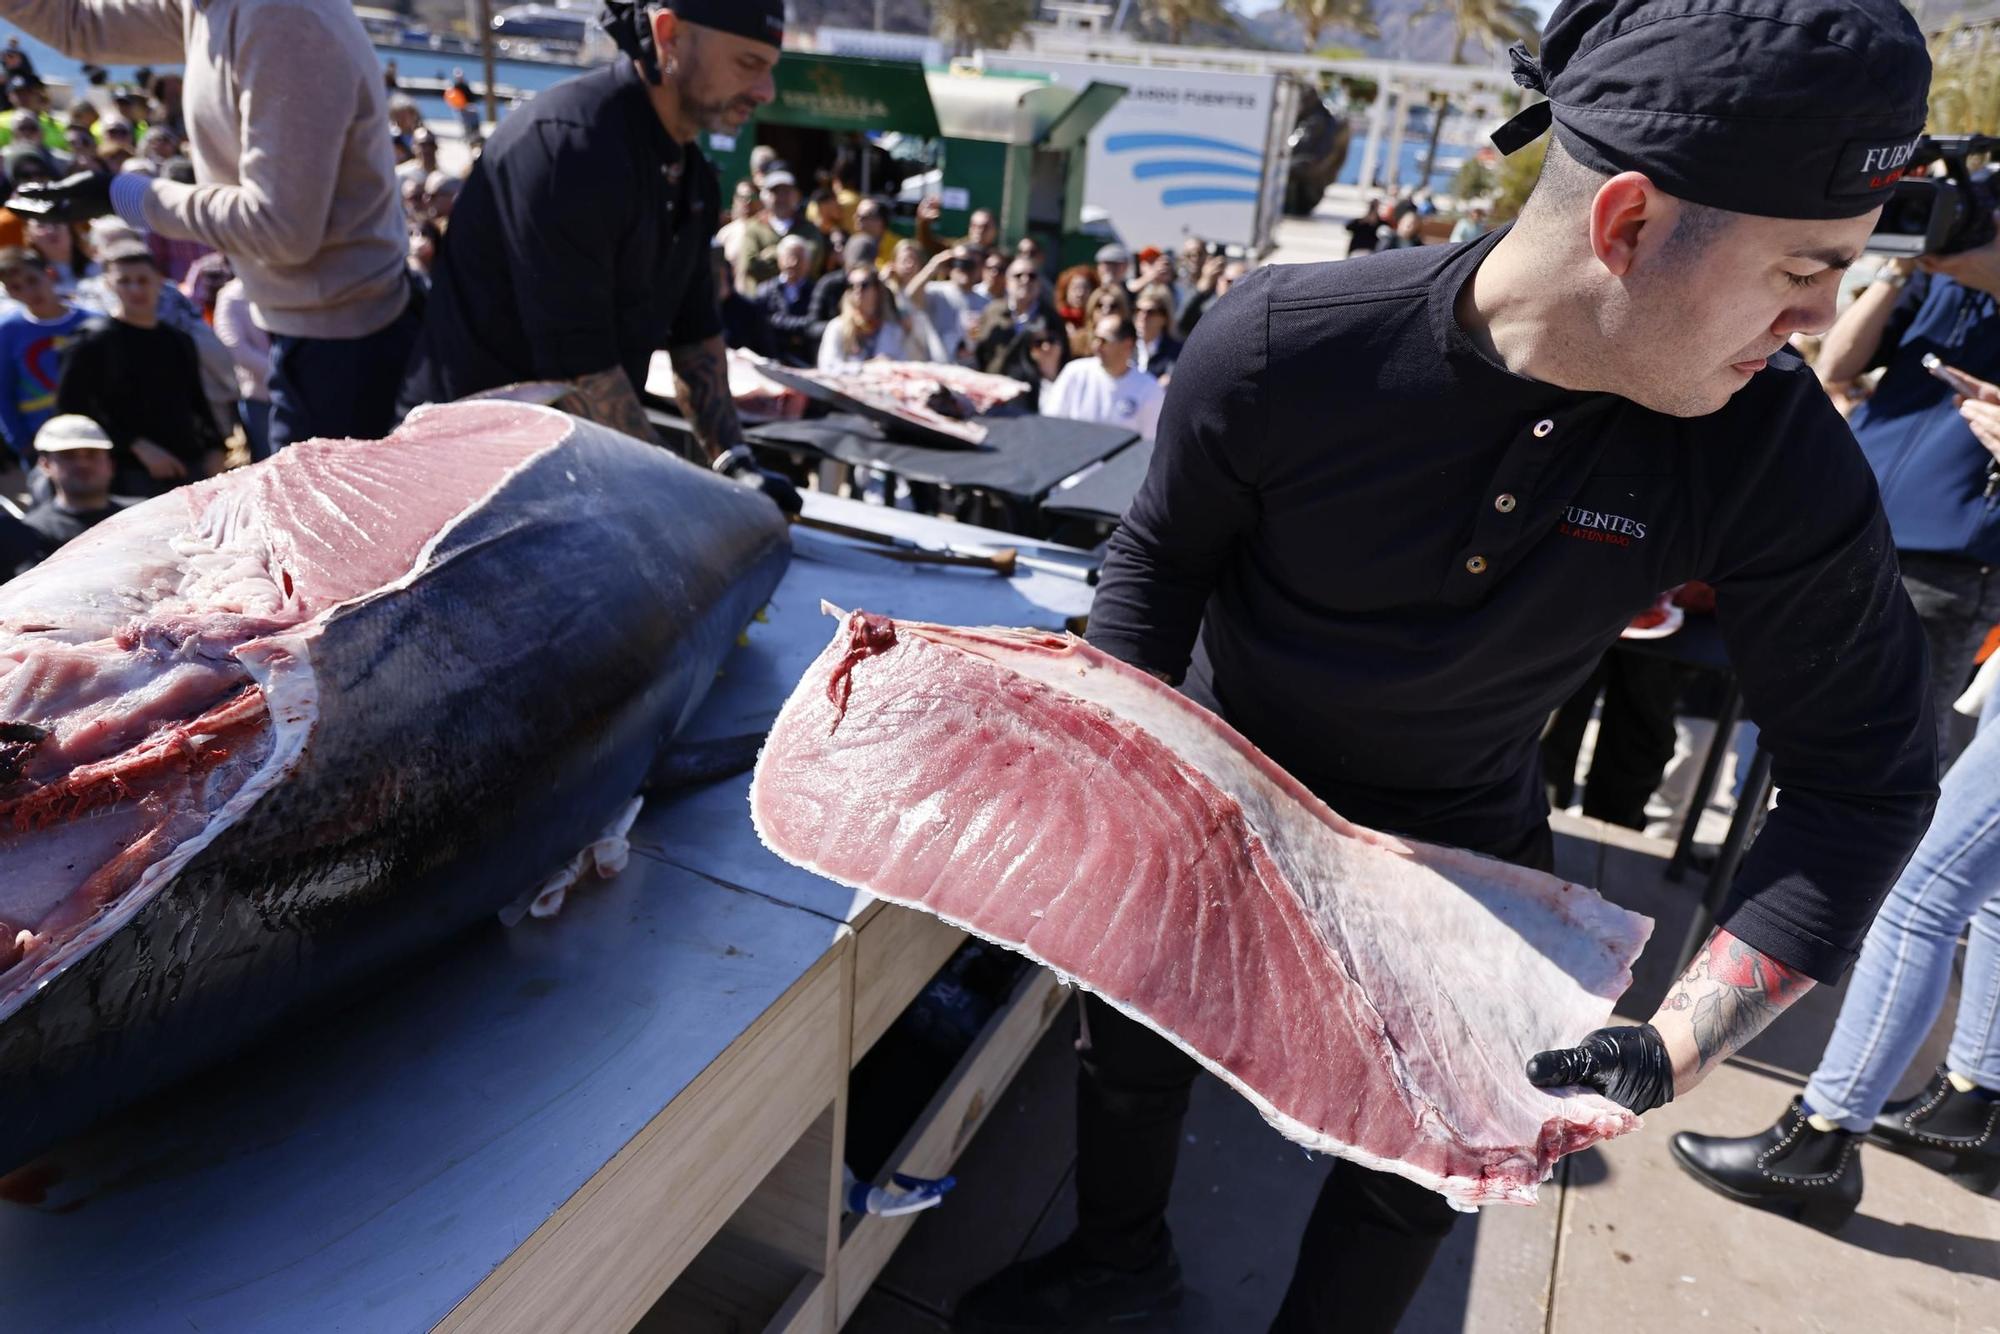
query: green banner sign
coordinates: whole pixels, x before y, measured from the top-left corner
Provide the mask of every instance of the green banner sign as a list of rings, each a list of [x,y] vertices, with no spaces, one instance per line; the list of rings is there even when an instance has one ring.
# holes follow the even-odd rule
[[[933,138],[940,132],[921,64],[786,51],[775,70],[776,100],[759,110],[757,119],[768,123],[854,131],[890,130]]]

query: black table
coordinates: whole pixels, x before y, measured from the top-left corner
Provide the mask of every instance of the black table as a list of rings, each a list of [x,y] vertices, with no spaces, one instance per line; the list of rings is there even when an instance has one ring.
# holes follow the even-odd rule
[[[945,448],[904,443],[873,421],[847,414],[832,414],[821,418],[767,423],[745,431],[752,446],[802,450],[854,466],[880,469],[914,482],[982,492],[1004,503],[1020,519],[1033,512],[1064,478],[1125,451],[1139,439],[1135,432],[1121,427],[1037,415],[980,419],[989,430],[985,445]]]
[[[1142,440],[1113,457],[1074,485],[1050,495],[1043,505],[1044,510],[1051,514],[1113,524],[1119,522],[1145,479],[1154,451],[1154,442]]]

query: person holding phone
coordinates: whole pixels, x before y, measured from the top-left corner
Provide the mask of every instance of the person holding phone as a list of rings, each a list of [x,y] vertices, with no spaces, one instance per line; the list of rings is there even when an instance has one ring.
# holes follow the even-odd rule
[[[1877,387],[1851,414],[1849,423],[1877,477],[1904,580],[1929,641],[1941,769],[1953,761],[1950,705],[1965,687],[1979,646],[2000,615],[2000,473],[1993,450],[1975,431],[1989,404],[1926,371],[1925,358],[1981,381],[2000,381],[2000,238],[1969,251],[1893,262],[1852,302],[1825,336],[1815,370],[1829,389],[1840,388],[1875,368],[1884,369]]]

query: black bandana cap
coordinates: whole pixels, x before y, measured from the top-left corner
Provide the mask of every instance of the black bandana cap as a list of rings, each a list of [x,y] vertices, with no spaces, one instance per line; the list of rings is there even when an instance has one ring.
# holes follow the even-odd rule
[[[1561,0],[1547,21],[1539,59],[1518,43],[1509,52],[1515,82],[1548,98],[1526,108],[1491,136],[1497,149],[1512,154],[1553,126],[1563,148],[1585,166],[1608,174],[1637,169],[1676,198],[1731,211],[1779,218],[1828,219],[1860,216],[1883,204],[1910,164],[1924,125],[1931,65],[1922,35],[1909,11],[1896,0]]]
[[[653,0],[607,0],[598,22],[621,51],[641,65],[649,82],[658,84],[660,76],[649,18],[656,8],[667,8],[685,22],[766,43],[781,49],[784,30],[784,0],[668,0],[663,4]]]
[[[781,47],[784,33],[785,11],[783,0],[668,0],[667,5],[682,21]]]

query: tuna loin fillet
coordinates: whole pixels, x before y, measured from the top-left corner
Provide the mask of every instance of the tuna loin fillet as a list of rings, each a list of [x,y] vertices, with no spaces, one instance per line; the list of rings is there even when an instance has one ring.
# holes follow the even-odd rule
[[[824,876],[927,911],[1051,966],[1171,1039],[1249,1099],[1278,1130],[1304,1145],[1410,1178],[1464,1208],[1495,1201],[1532,1202],[1558,1157],[1638,1126],[1631,1112],[1591,1092],[1536,1090],[1522,1073],[1529,1054],[1569,1043],[1605,1021],[1652,926],[1580,886],[1462,851],[1401,841],[1346,822],[1220,720],[1160,682],[1068,636],[903,622],[852,612],[783,708],[759,763],[750,799],[758,833],[779,856]]]

